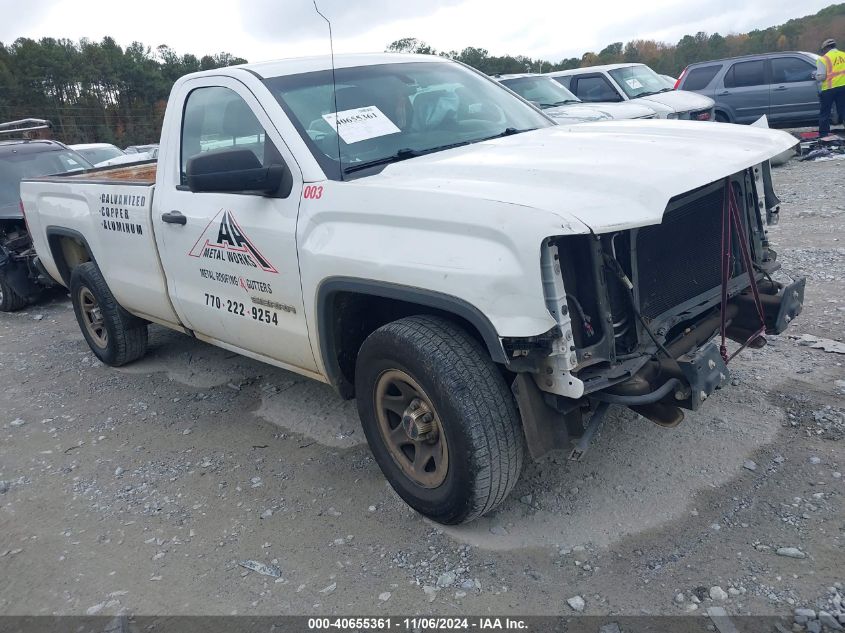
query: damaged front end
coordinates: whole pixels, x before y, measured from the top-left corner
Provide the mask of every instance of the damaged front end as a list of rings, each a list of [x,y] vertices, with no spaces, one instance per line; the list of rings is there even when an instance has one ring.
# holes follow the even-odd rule
[[[683,420],[683,410],[697,410],[712,393],[729,382],[728,355],[712,339],[720,333],[744,346],[763,347],[766,334],[780,334],[802,310],[805,279],[784,286],[770,276],[779,266],[767,240],[764,222],[778,216],[766,163],[676,197],[668,203],[661,224],[604,233],[547,238],[542,245],[541,262],[546,303],[558,326],[544,338],[503,341],[518,375],[513,387],[521,410],[529,448],[534,457],[576,441],[574,456],[580,456],[610,404],[622,405],[663,426],[675,426]],[[737,212],[735,225],[727,224],[730,235],[724,234],[726,202],[732,195]],[[591,411],[590,424],[583,423]]]

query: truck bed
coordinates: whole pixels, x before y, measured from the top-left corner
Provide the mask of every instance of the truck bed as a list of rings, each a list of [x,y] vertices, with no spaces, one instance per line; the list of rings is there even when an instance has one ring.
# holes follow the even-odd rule
[[[100,168],[61,176],[62,180],[81,180],[89,182],[123,184],[134,184],[151,185],[155,184],[157,165],[156,161],[147,161],[140,163]]]

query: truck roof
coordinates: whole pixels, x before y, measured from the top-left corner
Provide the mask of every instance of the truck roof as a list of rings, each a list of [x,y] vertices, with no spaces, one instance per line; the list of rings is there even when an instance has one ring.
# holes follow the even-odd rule
[[[646,65],[642,63],[616,63],[614,64],[600,65],[571,69],[567,70],[553,71],[545,74],[553,76],[561,76],[579,74],[594,72],[608,71],[623,68]]]
[[[327,55],[290,58],[232,66],[227,68],[243,69],[256,75],[263,79],[273,77],[325,70],[330,70],[332,66],[332,55]],[[342,68],[395,63],[428,62],[438,61],[445,62],[450,60],[439,56],[402,53],[360,53],[356,54],[339,54],[334,56],[334,68]],[[194,77],[220,74],[220,69],[191,73],[185,77]]]

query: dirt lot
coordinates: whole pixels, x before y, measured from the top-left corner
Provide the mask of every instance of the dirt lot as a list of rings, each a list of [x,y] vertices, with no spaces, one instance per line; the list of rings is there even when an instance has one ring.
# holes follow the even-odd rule
[[[845,162],[793,163],[775,170],[776,187],[784,200],[781,224],[769,232],[788,275],[808,275],[806,310],[786,336],[774,337],[765,349],[746,352],[732,364],[733,387],[720,392],[676,429],[666,430],[621,409],[615,412],[582,462],[572,463],[559,454],[527,466],[518,487],[498,512],[469,526],[444,530],[408,510],[386,485],[365,444],[353,403],[342,401],[327,387],[152,326],[150,355],[130,367],[112,370],[96,361],[80,335],[68,300],[62,295],[18,314],[0,314],[0,377],[0,614],[421,614],[575,614],[567,599],[582,596],[587,614],[686,614],[718,603],[731,614],[791,614],[794,607],[824,605],[835,582],[845,580],[845,440],[845,355],[811,347],[802,333],[842,341],[845,328]],[[248,571],[238,563],[250,559],[278,567],[280,578]],[[798,548],[803,559],[776,554],[783,547]]]

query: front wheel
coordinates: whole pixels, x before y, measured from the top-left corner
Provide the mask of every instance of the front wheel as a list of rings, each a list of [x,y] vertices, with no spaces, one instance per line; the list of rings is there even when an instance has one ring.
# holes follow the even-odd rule
[[[70,282],[70,292],[75,314],[83,334],[92,351],[103,363],[113,366],[123,365],[144,356],[147,345],[147,326],[146,322],[130,314],[118,304],[97,267],[93,262],[86,262],[75,267],[72,272]]]
[[[517,408],[509,388],[482,346],[464,330],[446,319],[429,316],[413,316],[390,323],[373,332],[364,342],[358,354],[355,378],[358,408],[364,431],[374,456],[386,478],[403,500],[420,513],[440,523],[457,524],[470,521],[490,511],[504,500],[518,479],[523,464],[524,444]]]

